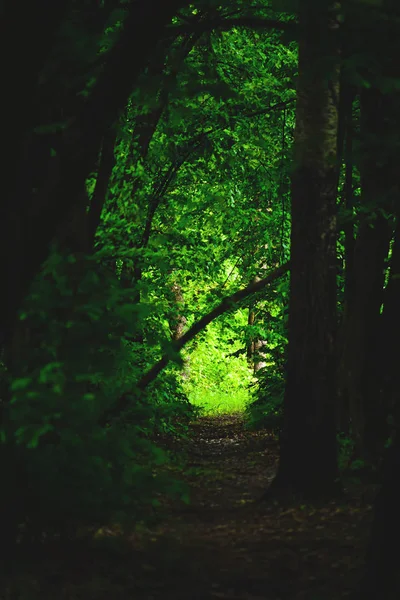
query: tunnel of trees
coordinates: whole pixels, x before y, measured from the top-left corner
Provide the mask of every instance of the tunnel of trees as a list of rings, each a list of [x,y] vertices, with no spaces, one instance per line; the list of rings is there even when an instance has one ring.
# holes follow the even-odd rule
[[[242,411],[248,427],[279,434],[279,463],[274,478],[259,500],[261,505],[345,502],[343,454],[347,452],[347,465],[379,482],[357,599],[399,598],[400,468],[399,410],[400,258],[400,199],[398,159],[400,148],[400,7],[396,0],[157,0],[23,0],[2,2],[3,77],[1,214],[0,381],[1,546],[9,568],[20,545],[74,537],[77,529],[119,522],[129,529],[145,520],[159,493],[190,503],[190,493],[166,472],[172,456],[162,445],[171,438],[177,455],[198,416],[227,403],[226,412]]]

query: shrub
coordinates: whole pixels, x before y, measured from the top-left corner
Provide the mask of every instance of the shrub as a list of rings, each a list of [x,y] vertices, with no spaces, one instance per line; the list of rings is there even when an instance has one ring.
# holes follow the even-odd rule
[[[190,418],[189,404],[172,371],[159,377],[156,388],[144,393],[135,392],[135,383],[152,360],[155,349],[126,341],[128,333],[133,338],[140,329],[147,307],[139,307],[126,301],[133,291],[121,288],[115,275],[103,273],[94,259],[80,264],[55,254],[48,261],[33,287],[20,320],[20,340],[12,373],[5,373],[12,380],[1,437],[0,458],[2,470],[2,487],[8,491],[1,499],[3,519],[13,523],[13,530],[28,538],[50,535],[67,535],[83,524],[104,524],[114,520],[130,522],[145,518],[158,492],[165,490],[181,492],[179,487],[158,473],[157,466],[167,460],[167,456],[154,442],[153,432],[173,432],[175,416]],[[102,416],[127,391],[131,391],[129,408],[116,421],[106,426],[102,425]]]

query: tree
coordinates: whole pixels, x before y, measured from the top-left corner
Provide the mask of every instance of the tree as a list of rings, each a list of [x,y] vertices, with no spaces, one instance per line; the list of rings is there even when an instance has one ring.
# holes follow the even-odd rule
[[[385,453],[382,480],[382,486],[375,500],[374,513],[374,518],[366,555],[366,562],[364,575],[361,585],[359,600],[374,600],[379,597],[385,600],[394,600],[399,597],[400,583],[398,573],[398,564],[400,556],[398,541],[400,530],[400,518],[398,507],[400,499],[398,482],[400,465],[400,454],[398,429],[394,444]]]
[[[370,74],[367,50],[375,6],[362,20],[363,34],[354,39],[361,3],[347,3],[342,11],[334,2],[300,1],[299,17],[274,13],[268,2],[224,4],[212,1],[160,3],[155,0],[147,2],[58,3],[46,24],[26,5],[42,37],[27,61],[17,60],[25,79],[21,82],[7,64],[8,77],[15,85],[6,100],[16,128],[4,138],[9,145],[1,225],[2,262],[3,302],[0,318],[3,356],[1,458],[10,486],[1,506],[10,526],[6,541],[15,538],[16,526],[33,518],[35,507],[52,505],[42,516],[46,523],[58,527],[62,504],[71,519],[84,510],[102,517],[123,506],[135,512],[135,502],[124,486],[135,464],[141,474],[152,472],[152,433],[167,429],[172,415],[185,419],[190,411],[176,366],[182,366],[181,351],[215,319],[224,315],[222,327],[241,337],[242,347],[234,352],[244,354],[249,332],[262,347],[258,390],[265,395],[274,387],[282,395],[287,326],[285,304],[287,281],[274,283],[288,272],[289,225],[292,220],[288,355],[280,467],[270,493],[283,491],[309,498],[332,494],[338,489],[336,455],[336,332],[339,321],[344,333],[343,371],[350,373],[343,388],[351,401],[351,419],[345,411],[342,422],[359,436],[361,446],[382,447],[387,431],[374,426],[397,412],[397,354],[393,352],[398,328],[398,230],[391,241],[394,224],[398,228],[396,146],[390,135],[397,123],[397,73],[386,57],[393,54],[378,36],[373,45],[374,73]],[[347,170],[341,179],[345,235],[337,235],[336,212],[339,166],[344,160]],[[233,312],[256,307],[260,318],[257,323],[236,325]],[[18,14],[10,1],[5,14],[12,26],[5,39],[13,42]],[[339,302],[336,293],[337,237],[343,255]],[[69,481],[78,482],[86,496],[60,494]],[[296,35],[300,44],[296,123],[293,109],[297,71]],[[19,119],[24,91],[32,93],[33,104]],[[36,475],[46,473],[46,494],[35,483]],[[339,61],[339,45],[345,46],[344,60]],[[357,406],[362,406],[362,419],[357,422]],[[69,475],[64,480],[59,460]],[[33,32],[24,29],[30,44]],[[362,127],[358,131],[359,103]],[[257,281],[265,269],[270,275]]]
[[[71,2],[58,2],[50,7],[47,2],[5,3],[2,8],[4,76],[7,92],[2,142],[5,173],[1,204],[0,235],[0,278],[7,293],[2,295],[0,310],[0,342],[7,373],[1,401],[1,438],[0,459],[5,475],[4,484],[10,494],[2,497],[2,546],[8,548],[15,540],[17,527],[35,507],[34,498],[41,493],[34,485],[31,491],[29,470],[45,469],[47,446],[33,457],[23,452],[24,448],[37,445],[41,435],[54,429],[53,416],[47,415],[48,423],[34,432],[31,425],[18,426],[21,410],[36,410],[27,390],[22,402],[10,407],[9,401],[15,390],[10,379],[22,381],[21,372],[32,370],[25,380],[31,385],[61,377],[50,394],[55,392],[69,367],[63,361],[67,344],[55,351],[63,359],[37,365],[42,358],[35,353],[33,363],[12,360],[18,329],[18,315],[41,268],[45,287],[49,284],[48,297],[60,305],[49,307],[49,320],[55,325],[53,333],[57,338],[59,313],[63,302],[57,295],[63,291],[54,283],[57,276],[57,253],[51,255],[54,241],[60,239],[69,247],[74,222],[88,219],[88,229],[93,237],[111,169],[113,141],[107,139],[159,39],[167,35],[167,27],[184,2],[154,2],[129,2],[122,10],[112,2],[88,4],[80,10]],[[92,210],[86,212],[89,202],[85,183],[97,166],[100,157],[98,187],[93,198]],[[69,442],[55,434],[54,461],[58,453],[60,461]],[[76,56],[76,36],[92,49],[89,55]],[[76,291],[90,273],[86,269],[87,263],[83,260],[80,264],[80,280],[75,282]],[[89,408],[76,388],[75,398],[81,412]],[[83,468],[84,456],[94,465],[93,451],[86,449],[78,460]],[[73,72],[65,87],[59,76],[59,70]],[[64,433],[67,437],[69,415],[66,409],[63,415]],[[17,46],[16,62],[4,58]],[[50,397],[31,389],[32,394],[43,395],[42,411]],[[28,356],[29,340],[24,340],[24,356]],[[46,348],[60,343],[53,336]],[[95,275],[85,282],[91,287],[96,279]],[[72,387],[77,383],[77,372],[71,379]],[[83,331],[77,326],[71,338]],[[105,455],[110,438],[106,442],[103,432]],[[56,484],[49,492],[58,493]],[[104,316],[110,308],[103,305]],[[76,470],[72,476],[81,477]]]
[[[21,85],[13,86],[14,76],[7,67],[10,94],[7,121],[18,123],[18,130],[3,138],[4,148],[9,158],[7,188],[3,193],[1,226],[2,256],[10,255],[12,260],[3,259],[1,280],[8,293],[2,297],[0,333],[3,344],[10,342],[17,312],[41,263],[49,253],[49,246],[59,228],[85,199],[83,192],[85,181],[95,164],[105,132],[116,120],[127,101],[132,88],[145,66],[149,55],[158,39],[163,36],[169,22],[183,3],[178,1],[166,3],[155,1],[130,5],[118,40],[107,54],[101,74],[94,73],[95,83],[86,100],[73,113],[60,142],[58,135],[47,136],[39,133],[34,136],[30,154],[24,155],[25,148],[32,138],[32,128],[41,128],[40,112],[27,113],[25,120],[20,119],[18,104],[22,95]],[[12,43],[20,42],[20,56],[25,55],[30,57],[18,76],[18,83],[23,80],[29,95],[34,95],[40,85],[40,78],[51,50],[61,21],[69,6],[66,2],[57,4],[57,8],[45,25],[40,15],[47,10],[47,6],[36,7],[32,20],[41,22],[37,29],[27,16],[30,28],[42,40],[37,52],[31,53],[31,37],[19,31]],[[26,181],[24,171],[27,161],[42,159],[42,165],[35,165],[34,174],[43,173],[43,178],[38,182]],[[4,22],[8,37],[13,32],[19,17],[8,3]],[[26,15],[31,14],[30,3],[26,3]],[[18,183],[24,179],[23,197]],[[36,150],[36,145],[43,149],[39,154]],[[142,37],[144,31],[149,33]]]
[[[350,237],[347,232],[345,277],[350,285],[350,292],[346,296],[346,305],[343,322],[343,347],[341,361],[341,388],[350,412],[352,434],[356,442],[356,452],[359,457],[376,464],[381,454],[388,435],[387,423],[388,407],[383,391],[383,375],[385,371],[384,349],[382,345],[382,309],[384,305],[388,255],[393,235],[398,189],[394,156],[397,151],[398,103],[398,67],[390,58],[396,51],[398,25],[394,22],[389,24],[383,13],[377,15],[368,11],[360,16],[362,25],[359,32],[351,42],[353,52],[365,52],[368,45],[376,60],[367,70],[362,62],[354,68],[354,59],[349,58],[350,72],[347,76],[356,81],[357,103],[360,109],[356,113],[359,123],[354,118],[353,127],[355,131],[353,159],[359,181],[353,180],[359,196],[346,217],[347,227],[351,226],[354,231]],[[368,28],[374,17],[375,35],[371,41]],[[352,15],[351,23],[358,26],[360,22],[356,15]],[[346,184],[348,190],[353,189],[353,181]],[[353,215],[357,215],[357,228],[353,224]]]
[[[338,478],[335,423],[336,383],[335,341],[336,337],[336,203],[338,172],[337,159],[338,100],[337,13],[335,5],[327,2],[312,3],[304,1],[300,3],[299,67],[292,181],[292,216],[289,318],[289,341],[286,386],[284,404],[284,420],[278,473],[271,486],[270,493],[288,492],[311,498],[336,491]]]

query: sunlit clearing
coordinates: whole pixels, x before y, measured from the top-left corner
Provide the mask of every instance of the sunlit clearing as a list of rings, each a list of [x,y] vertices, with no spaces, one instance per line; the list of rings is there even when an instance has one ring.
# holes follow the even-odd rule
[[[244,346],[243,342],[224,323],[213,323],[209,327],[202,340],[198,341],[193,349],[187,353],[187,360],[186,377],[183,383],[184,389],[191,403],[203,409],[204,414],[215,414],[243,412],[250,397],[249,387],[253,379],[252,373],[247,364],[245,353],[240,353]],[[238,315],[237,320],[242,320],[245,315]]]

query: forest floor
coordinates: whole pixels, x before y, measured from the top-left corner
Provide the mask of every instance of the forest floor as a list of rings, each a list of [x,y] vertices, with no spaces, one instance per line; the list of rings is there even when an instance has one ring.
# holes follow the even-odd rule
[[[333,600],[352,597],[360,577],[372,514],[373,489],[359,483],[347,488],[347,500],[318,507],[307,506],[281,507],[258,502],[276,472],[278,449],[276,437],[265,431],[253,432],[246,430],[241,415],[204,417],[192,424],[184,465],[178,474],[191,488],[191,504],[166,502],[154,523],[117,542],[117,535],[110,529],[104,533],[114,544],[59,546],[36,553],[7,581],[7,591],[0,595],[1,600],[123,600],[206,600],[210,599],[245,600]]]

